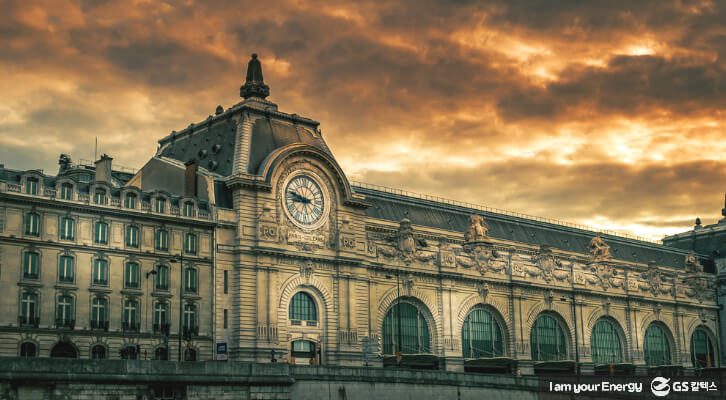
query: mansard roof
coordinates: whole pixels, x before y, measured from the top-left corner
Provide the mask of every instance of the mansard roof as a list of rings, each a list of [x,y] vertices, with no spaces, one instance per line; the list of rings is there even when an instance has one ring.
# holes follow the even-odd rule
[[[500,213],[437,200],[414,197],[410,195],[395,193],[353,184],[353,192],[365,195],[365,200],[370,206],[365,210],[369,217],[397,222],[404,218],[409,219],[413,224],[457,232],[465,232],[468,228],[470,214],[479,214],[485,217],[489,230],[490,237],[538,246],[545,245],[565,251],[587,254],[589,242],[596,235],[594,231],[531,218]],[[687,251],[645,241],[605,233],[601,235],[609,245],[614,259],[638,263],[646,263],[653,261],[660,265],[683,269]],[[708,271],[708,260],[702,260]]]

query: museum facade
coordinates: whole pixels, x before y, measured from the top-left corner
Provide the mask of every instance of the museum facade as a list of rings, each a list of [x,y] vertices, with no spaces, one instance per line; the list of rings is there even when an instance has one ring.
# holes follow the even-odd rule
[[[665,245],[539,218],[349,181],[325,142],[317,121],[282,112],[269,100],[259,60],[253,55],[240,94],[244,101],[160,139],[157,152],[138,172],[114,169],[111,158],[104,155],[94,163],[76,163],[62,155],[57,175],[0,168],[0,291],[0,355],[31,357],[122,358],[277,362],[353,366],[396,366],[478,372],[532,373],[541,371],[629,373],[647,368],[688,369],[721,366],[721,351],[716,266],[723,264],[721,253],[685,245]]]

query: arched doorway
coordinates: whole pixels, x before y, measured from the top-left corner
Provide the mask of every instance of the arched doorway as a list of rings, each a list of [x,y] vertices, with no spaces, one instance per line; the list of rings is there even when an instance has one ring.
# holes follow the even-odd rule
[[[51,350],[50,356],[53,358],[77,358],[78,356],[77,352],[74,346],[69,342],[58,342]]]
[[[413,304],[406,302],[401,302],[394,305],[388,312],[383,321],[383,354],[392,355],[399,351],[403,354],[427,354],[431,353],[431,332],[423,312]]]

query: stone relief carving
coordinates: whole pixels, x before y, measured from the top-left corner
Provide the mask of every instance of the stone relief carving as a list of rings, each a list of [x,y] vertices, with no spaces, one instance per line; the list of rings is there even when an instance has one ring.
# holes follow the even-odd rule
[[[591,240],[588,247],[590,255],[593,260],[603,260],[611,258],[610,250],[610,246],[603,240],[600,233],[597,233],[595,237]]]
[[[533,259],[534,265],[525,267],[525,270],[528,275],[534,277],[541,277],[548,283],[554,280],[560,281],[567,280],[569,276],[568,272],[561,269],[563,263],[555,257],[550,247],[546,245],[542,245],[540,249]]]
[[[488,295],[490,291],[489,284],[486,282],[478,282],[476,288],[477,286],[477,291],[480,296],[481,297],[483,302],[486,302],[487,300]]]
[[[491,244],[483,242],[478,242],[464,245],[463,255],[456,256],[456,263],[461,266],[468,269],[474,268],[483,275],[488,271],[495,272],[503,272],[506,267],[506,263],[495,261],[499,256],[498,252],[493,247]]]
[[[436,254],[421,249],[428,247],[427,240],[415,238],[412,226],[410,220],[406,219],[402,219],[399,224],[399,228],[396,235],[386,240],[391,244],[387,246],[377,245],[377,251],[384,256],[390,258],[400,258],[404,263],[409,264],[414,261],[427,262],[435,260]]]
[[[444,242],[439,245],[438,262],[440,267],[445,268],[456,268],[456,256],[455,254],[448,244]]]
[[[314,272],[315,268],[314,263],[309,260],[302,263],[301,262],[300,269],[300,274],[306,281],[308,284]]]
[[[611,288],[617,288],[622,287],[623,279],[619,277],[618,272],[612,265],[605,263],[594,263],[589,265],[589,268],[592,273],[586,277],[587,282],[591,284],[598,285],[604,290]]]
[[[639,290],[647,291],[656,296],[669,293],[669,289],[665,287],[664,283],[667,281],[664,275],[658,268],[655,263],[652,262],[648,264],[648,269],[639,276],[646,282],[638,284]]]
[[[686,289],[684,290],[684,294],[689,297],[694,298],[701,303],[705,300],[709,299],[712,300],[715,294],[714,284],[710,278],[700,274],[698,275],[691,275],[683,279],[683,283],[686,285]]]
[[[465,235],[465,241],[470,242],[482,241],[487,239],[488,227],[485,220],[482,216],[476,214],[472,214],[469,219],[469,228]]]
[[[699,273],[703,272],[703,267],[694,252],[690,252],[686,255],[684,263],[685,263],[685,271],[688,273]]]
[[[414,274],[408,273],[403,279],[401,283],[402,284],[403,292],[407,295],[411,295],[415,283],[415,279],[413,275]]]

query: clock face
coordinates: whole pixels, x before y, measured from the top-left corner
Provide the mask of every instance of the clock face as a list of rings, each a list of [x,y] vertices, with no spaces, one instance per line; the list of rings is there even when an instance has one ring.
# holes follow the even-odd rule
[[[323,192],[319,184],[312,178],[306,175],[297,175],[288,182],[285,188],[285,198],[284,202],[287,213],[292,219],[301,225],[307,227],[311,227],[318,226],[322,222],[322,218],[325,212],[325,200]]]

